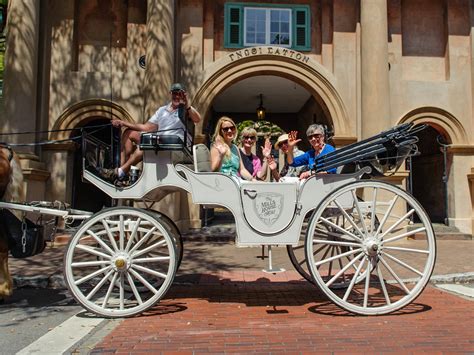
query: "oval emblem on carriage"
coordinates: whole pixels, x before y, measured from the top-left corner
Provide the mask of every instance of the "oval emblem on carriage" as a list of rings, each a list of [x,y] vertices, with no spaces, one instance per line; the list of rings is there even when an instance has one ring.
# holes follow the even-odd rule
[[[257,215],[266,225],[272,225],[280,216],[281,212],[283,208],[283,203],[284,197],[282,194],[274,193],[259,193],[254,200],[254,208]]]
[[[121,259],[117,259],[115,262],[116,267],[120,269],[124,267],[125,265],[125,260]]]

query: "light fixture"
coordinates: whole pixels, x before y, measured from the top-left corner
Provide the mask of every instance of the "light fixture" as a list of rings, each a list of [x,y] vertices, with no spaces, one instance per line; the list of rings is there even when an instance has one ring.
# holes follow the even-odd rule
[[[260,99],[260,103],[256,110],[257,115],[257,119],[259,120],[263,120],[265,119],[265,115],[266,111],[264,107],[263,106],[263,95],[261,94],[259,95]]]

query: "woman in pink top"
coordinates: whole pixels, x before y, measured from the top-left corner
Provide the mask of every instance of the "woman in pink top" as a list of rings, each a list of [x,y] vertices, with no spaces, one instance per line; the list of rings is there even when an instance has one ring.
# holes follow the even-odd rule
[[[257,133],[255,129],[247,127],[242,130],[241,135],[241,155],[242,161],[245,167],[250,174],[252,174],[252,177],[258,180],[265,180],[267,173],[267,159],[271,153],[271,145],[270,140],[266,139],[264,148],[262,146],[262,152],[264,159],[263,166],[258,156],[252,153],[252,149],[256,141]]]

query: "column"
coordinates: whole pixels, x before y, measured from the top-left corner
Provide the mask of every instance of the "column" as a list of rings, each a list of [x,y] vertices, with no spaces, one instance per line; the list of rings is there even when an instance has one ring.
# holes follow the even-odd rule
[[[361,107],[362,118],[361,120],[362,130],[362,138],[366,138],[376,134],[390,127],[390,97],[388,55],[388,43],[387,4],[386,0],[361,0],[360,4],[361,10]]]
[[[35,0],[9,0],[8,11],[4,81],[4,93],[5,115],[2,119],[2,132],[18,132],[35,131],[37,127],[37,85],[38,50],[40,2]],[[33,135],[13,135],[8,137],[9,143],[32,142],[37,138]],[[35,148],[28,148],[30,152]],[[26,152],[26,149],[19,149]]]
[[[169,99],[169,89],[174,77],[174,0],[147,0],[147,46],[146,50],[145,97],[145,117],[142,118],[146,122],[151,115],[156,111],[158,107],[164,105]]]

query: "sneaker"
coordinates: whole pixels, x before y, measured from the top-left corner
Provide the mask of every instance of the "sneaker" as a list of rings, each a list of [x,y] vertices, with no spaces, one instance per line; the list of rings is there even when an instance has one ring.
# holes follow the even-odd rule
[[[103,179],[112,183],[114,183],[118,178],[116,169],[113,169],[99,168],[98,171],[99,176]]]

